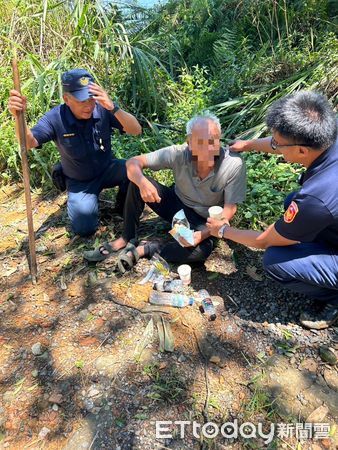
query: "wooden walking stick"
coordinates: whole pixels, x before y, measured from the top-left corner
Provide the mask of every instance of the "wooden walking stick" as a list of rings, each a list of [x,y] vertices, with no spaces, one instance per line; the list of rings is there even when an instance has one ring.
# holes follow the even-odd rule
[[[20,144],[22,168],[25,195],[26,211],[28,227],[29,247],[29,263],[31,276],[33,284],[36,284],[37,278],[37,268],[35,244],[31,201],[30,182],[30,175],[27,154],[26,131],[26,125],[23,111],[16,111],[16,121],[19,138],[19,144]],[[14,88],[21,94],[20,79],[17,64],[16,54],[14,54],[12,64],[14,84]]]

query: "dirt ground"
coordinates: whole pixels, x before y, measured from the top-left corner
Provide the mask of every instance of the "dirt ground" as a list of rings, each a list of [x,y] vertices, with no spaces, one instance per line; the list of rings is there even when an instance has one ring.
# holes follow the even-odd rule
[[[152,307],[148,301],[152,286],[138,284],[152,265],[148,260],[141,260],[131,272],[121,277],[115,270],[115,258],[91,266],[82,259],[83,251],[120,234],[122,224],[112,217],[110,197],[106,197],[101,205],[102,223],[94,238],[75,239],[68,227],[65,195],[45,195],[33,193],[33,212],[39,277],[36,286],[31,283],[27,259],[27,231],[24,197],[21,185],[0,188],[0,284],[1,288],[0,307],[0,449],[135,449],[142,450],[165,449],[337,449],[338,386],[337,365],[334,359],[338,348],[338,328],[314,332],[302,329],[297,322],[303,306],[317,307],[300,296],[290,294],[265,277],[261,263],[262,253],[220,241],[205,265],[193,268],[191,285],[186,292],[193,297],[203,287],[210,293],[217,310],[217,319],[211,322],[199,312],[198,303],[186,308]],[[140,239],[168,238],[169,226],[147,211],[142,220]],[[173,331],[174,352],[160,351],[158,331],[163,323]],[[232,427],[219,431],[223,423],[231,423]],[[208,422],[215,423],[208,428],[197,428]],[[273,436],[265,437],[274,426]],[[171,266],[173,274],[178,267]]]

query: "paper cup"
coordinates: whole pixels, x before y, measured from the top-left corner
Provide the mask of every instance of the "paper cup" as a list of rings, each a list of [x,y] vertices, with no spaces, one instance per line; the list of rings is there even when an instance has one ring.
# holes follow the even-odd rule
[[[223,208],[219,206],[213,206],[208,209],[209,217],[219,220],[221,220],[223,215]]]
[[[177,271],[181,280],[182,280],[183,284],[188,285],[190,284],[191,280],[191,268],[189,265],[185,264],[183,264],[178,267]]]

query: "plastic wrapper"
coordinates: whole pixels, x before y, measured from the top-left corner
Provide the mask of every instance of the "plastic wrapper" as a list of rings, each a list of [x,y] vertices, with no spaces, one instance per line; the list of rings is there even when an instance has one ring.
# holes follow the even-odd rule
[[[182,245],[179,238],[184,238],[189,244],[194,245],[194,230],[190,230],[190,225],[186,217],[183,209],[182,209],[176,213],[173,218],[172,223],[172,228],[169,232],[174,239]]]
[[[170,278],[170,267],[168,263],[159,255],[156,252],[150,260],[152,265],[145,277],[138,283],[142,285],[148,282],[157,283]]]

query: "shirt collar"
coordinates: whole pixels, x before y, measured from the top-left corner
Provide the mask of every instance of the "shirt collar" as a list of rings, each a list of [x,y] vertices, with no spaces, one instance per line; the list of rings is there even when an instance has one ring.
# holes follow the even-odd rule
[[[95,120],[97,120],[101,119],[101,115],[99,107],[100,106],[96,103],[92,116],[92,118]]]
[[[64,104],[65,112],[65,117],[69,125],[74,125],[77,121],[77,120],[73,114],[71,110],[68,106],[69,105]]]
[[[83,121],[78,120],[74,115],[68,105],[64,104],[65,110],[65,117],[69,125],[80,124],[78,123],[83,123]],[[92,116],[92,118],[97,121],[98,120],[101,118],[101,115],[97,104],[96,103]]]

